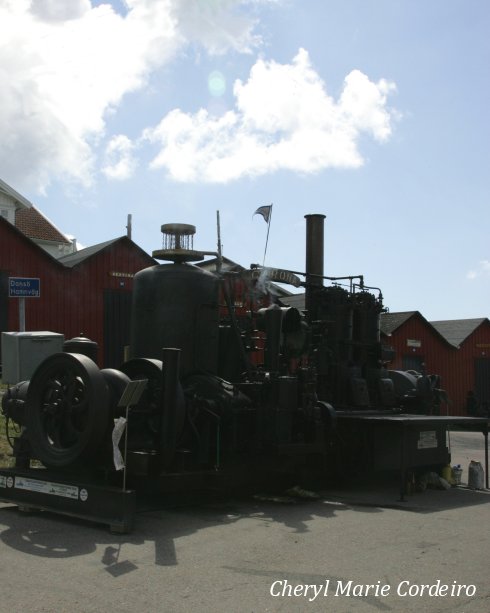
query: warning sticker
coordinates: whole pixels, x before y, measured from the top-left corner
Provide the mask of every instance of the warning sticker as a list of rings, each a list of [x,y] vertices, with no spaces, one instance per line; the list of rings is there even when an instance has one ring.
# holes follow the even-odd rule
[[[7,480],[6,476],[0,475],[0,487],[5,488],[6,488]]]
[[[79,495],[79,488],[76,486],[56,483],[52,482],[33,479],[16,476],[15,481],[15,488],[18,489],[32,491],[51,495],[73,499],[78,499]]]
[[[437,448],[438,445],[436,431],[423,431],[419,433],[418,449]]]

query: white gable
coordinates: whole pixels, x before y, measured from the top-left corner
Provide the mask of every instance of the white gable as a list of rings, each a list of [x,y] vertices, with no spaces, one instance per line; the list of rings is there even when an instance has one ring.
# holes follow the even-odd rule
[[[0,179],[0,215],[8,220],[11,224],[15,225],[15,211],[20,208],[31,208],[33,205],[24,197]]]

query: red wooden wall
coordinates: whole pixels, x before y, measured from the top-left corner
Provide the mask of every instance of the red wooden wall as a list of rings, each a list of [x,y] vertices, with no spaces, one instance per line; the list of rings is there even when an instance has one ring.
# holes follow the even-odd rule
[[[452,373],[451,374],[453,378],[452,385],[454,389],[454,394],[461,407],[465,407],[465,399],[468,391],[471,390],[477,392],[475,378],[475,360],[482,359],[490,360],[490,322],[485,321],[468,336],[461,345],[457,353],[457,361],[453,365]]]
[[[64,296],[64,308],[70,315],[66,322],[65,333],[68,339],[79,335],[81,332],[99,344],[99,364],[104,364],[104,291],[111,290],[123,293],[133,291],[133,274],[155,263],[152,259],[138,248],[129,240],[124,237],[73,268],[65,281]]]
[[[41,278],[41,296],[37,298],[25,298],[26,329],[37,330],[51,329],[46,326],[56,322],[56,328],[52,331],[58,331],[58,327],[63,325],[65,318],[65,314],[62,301],[58,296],[60,289],[64,287],[67,270],[35,244],[13,228],[7,222],[2,220],[0,224],[0,271],[8,276]],[[18,306],[18,298],[8,299],[8,329],[14,331],[19,329]]]
[[[426,365],[426,374],[437,374],[441,376],[441,387],[447,391],[451,402],[448,408],[448,413],[454,415],[466,415],[466,401],[467,391],[475,389],[475,358],[490,357],[490,323],[486,322],[480,326],[457,348],[445,341],[429,323],[418,314],[414,315],[393,332],[390,336],[383,335],[382,339],[385,344],[395,348],[396,356],[390,367],[394,369],[403,369],[403,356],[412,355],[421,357]],[[407,340],[414,341],[420,341],[420,347],[408,346]]]
[[[86,259],[73,268],[65,267],[4,220],[0,218],[0,272],[7,276],[40,278],[41,287],[40,298],[25,298],[25,322],[27,331],[46,330],[62,333],[67,340],[82,333],[99,344],[98,364],[104,366],[104,291],[111,290],[122,292],[132,292],[133,283],[132,276],[138,271],[155,263],[153,259],[126,237],[122,237],[94,255]],[[7,331],[19,331],[18,299],[12,297],[8,302]]]

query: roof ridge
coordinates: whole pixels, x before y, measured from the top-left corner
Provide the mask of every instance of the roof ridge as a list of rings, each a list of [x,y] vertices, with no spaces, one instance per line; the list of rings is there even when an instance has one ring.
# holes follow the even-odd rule
[[[445,320],[432,320],[429,322],[433,324],[438,323],[461,322],[478,321],[483,321],[489,317],[482,316],[484,317],[470,318],[449,319]]]
[[[69,267],[74,267],[103,250],[107,247],[123,239],[126,239],[130,241],[140,249],[140,247],[125,235],[124,235],[89,246],[75,252],[62,256],[57,260],[63,265]]]
[[[451,343],[458,347],[470,337],[476,329],[480,327],[485,321],[489,321],[487,317],[480,318],[470,318],[454,320],[442,320],[430,322],[439,333]]]

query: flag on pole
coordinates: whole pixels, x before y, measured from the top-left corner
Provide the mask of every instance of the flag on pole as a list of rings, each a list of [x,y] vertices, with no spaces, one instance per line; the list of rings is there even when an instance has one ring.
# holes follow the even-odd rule
[[[272,212],[272,203],[271,205],[261,206],[255,211],[253,215],[259,214],[263,217],[267,224],[267,234],[264,252],[263,267],[265,264],[265,258],[267,249],[269,234],[271,220]]]
[[[271,215],[272,205],[268,205],[266,206],[262,206],[257,209],[254,213],[253,215],[260,214],[268,224],[270,216]]]

